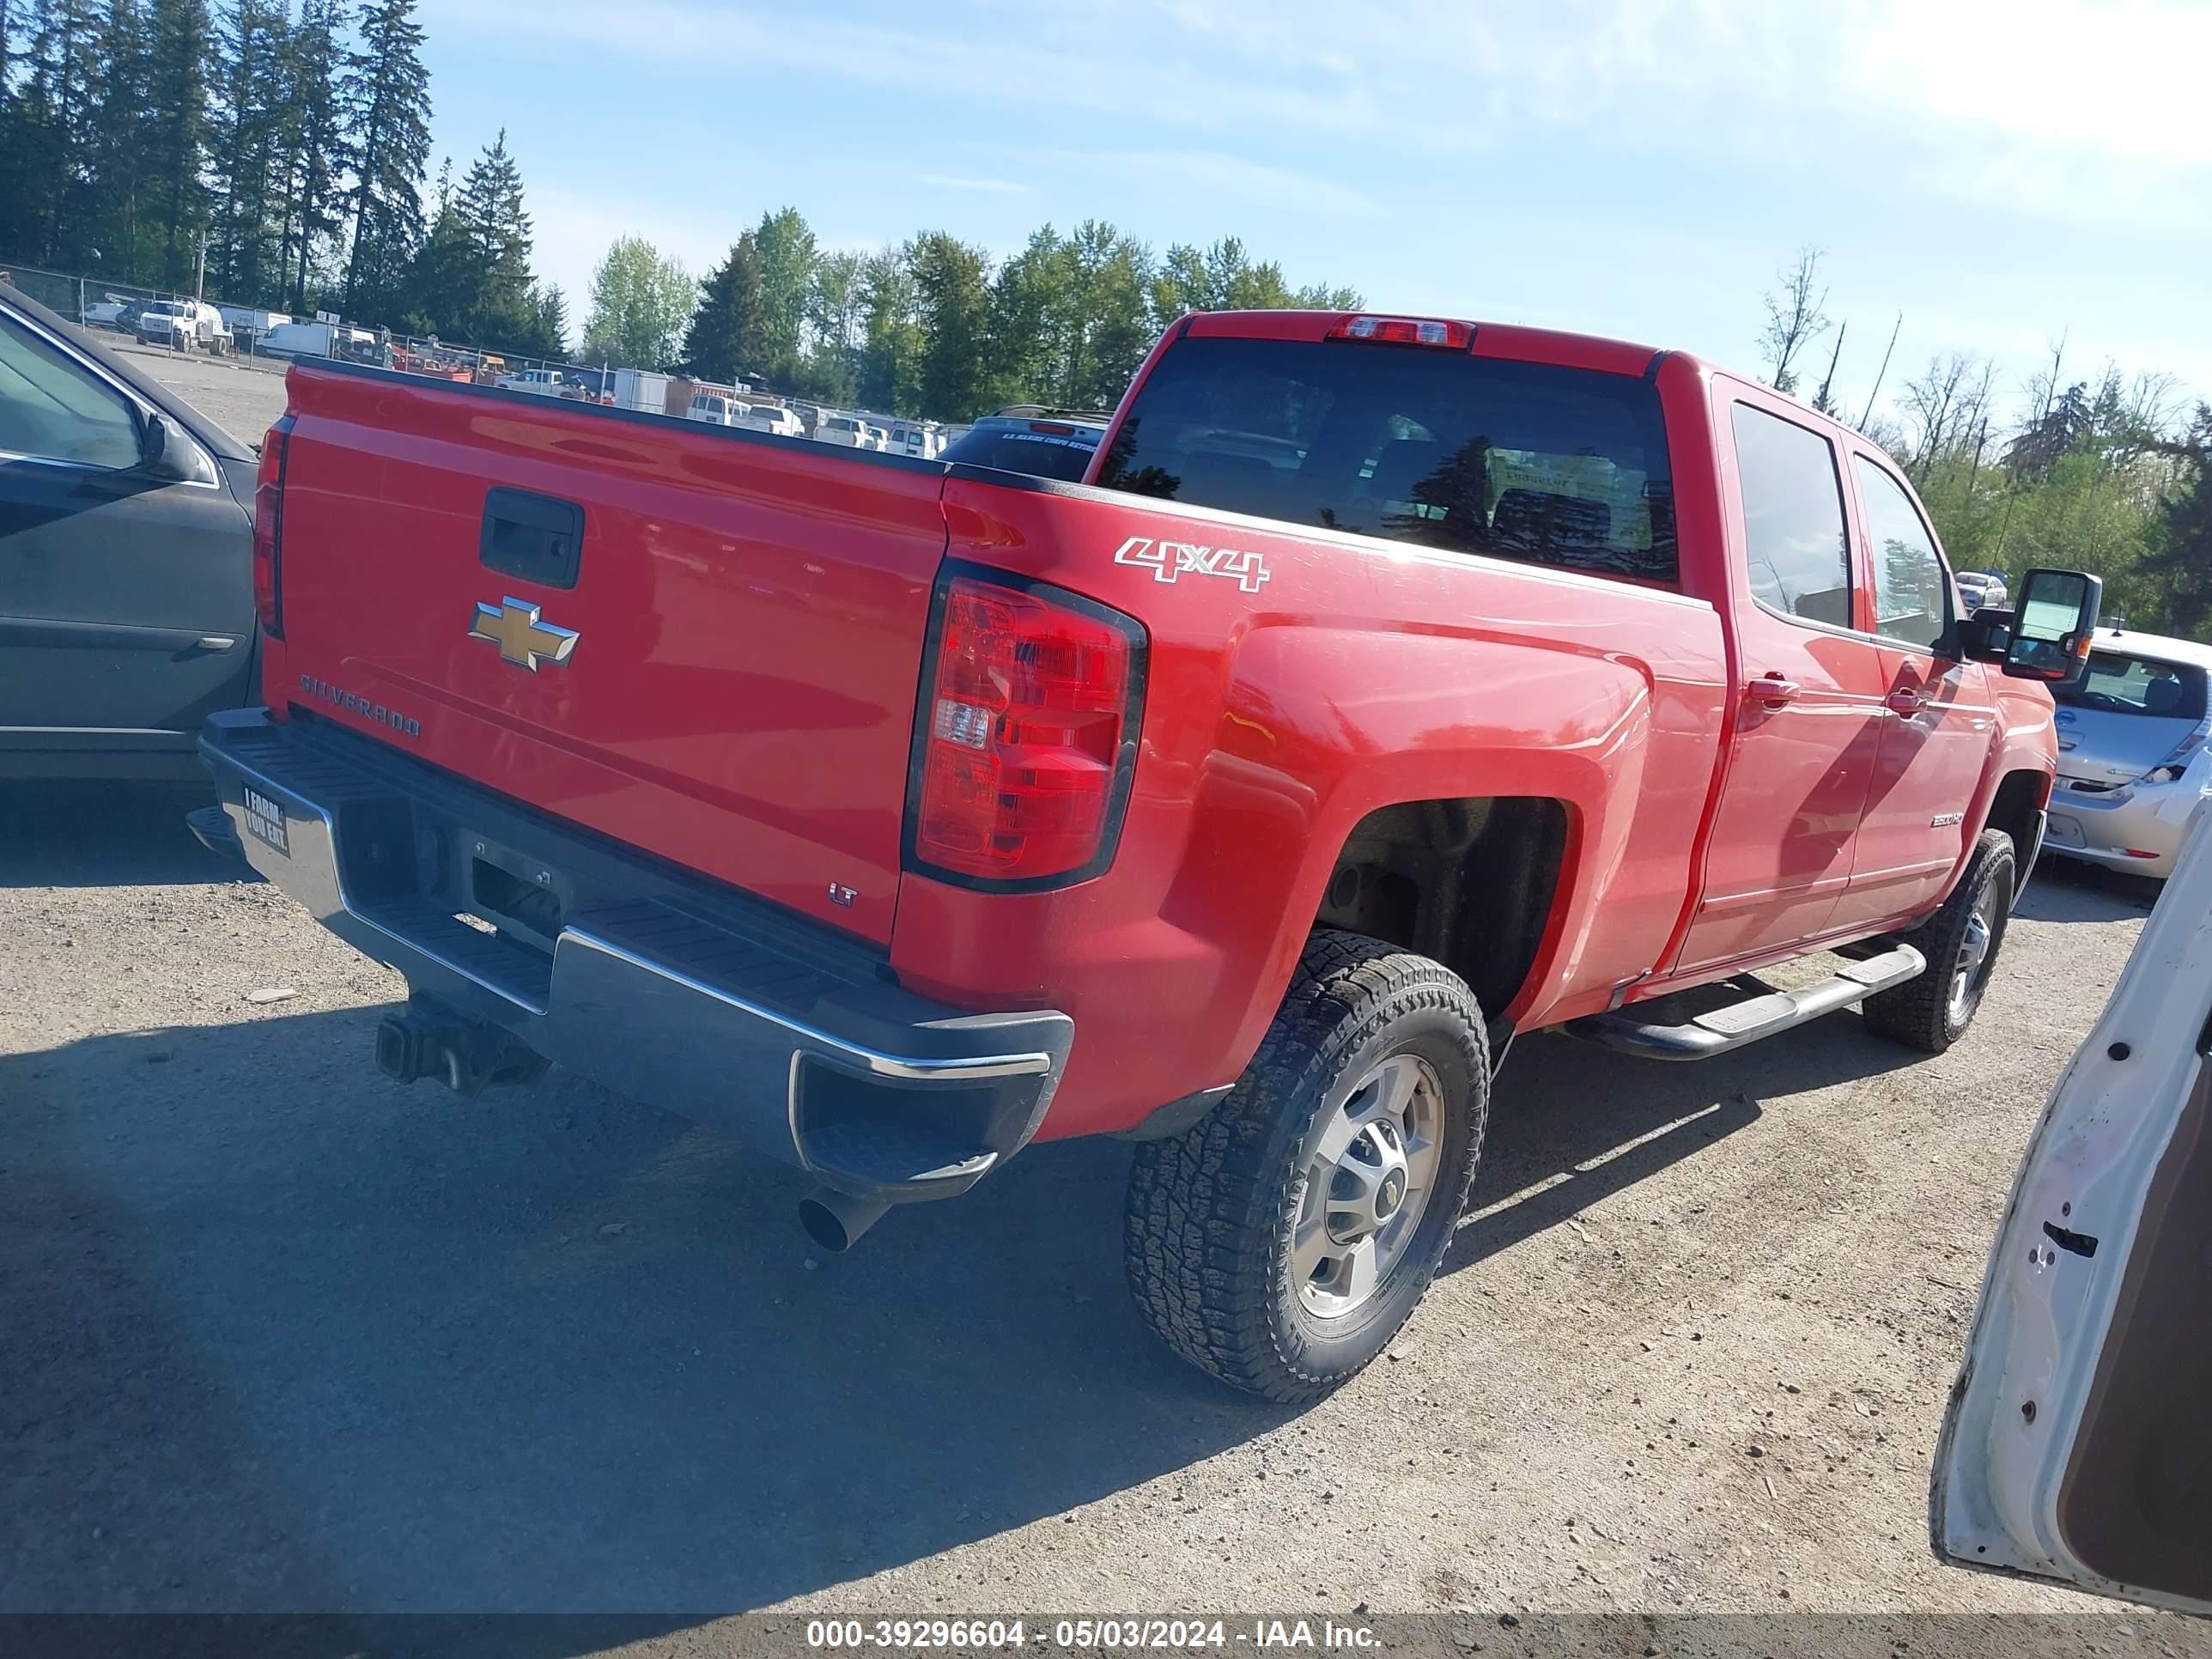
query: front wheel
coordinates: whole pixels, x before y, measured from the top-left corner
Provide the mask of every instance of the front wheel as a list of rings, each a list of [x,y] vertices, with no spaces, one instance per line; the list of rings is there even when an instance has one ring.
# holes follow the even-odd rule
[[[1863,1008],[1869,1030],[1930,1054],[1943,1054],[1971,1025],[1995,968],[2006,930],[2016,884],[2014,848],[2008,835],[1990,830],[1980,836],[1962,877],[1941,908],[1901,939],[1921,951],[1929,966],[1917,978],[1868,999]]]
[[[1315,933],[1261,1048],[1227,1099],[1185,1135],[1140,1145],[1133,1167],[1125,1223],[1126,1267],[1140,1313],[1170,1346],[1223,1382],[1284,1402],[1309,1402],[1343,1383],[1380,1353],[1419,1302],[1449,1243],[1479,1160],[1488,1099],[1489,1058],[1483,1016],[1463,981],[1437,963],[1370,938],[1326,929]]]

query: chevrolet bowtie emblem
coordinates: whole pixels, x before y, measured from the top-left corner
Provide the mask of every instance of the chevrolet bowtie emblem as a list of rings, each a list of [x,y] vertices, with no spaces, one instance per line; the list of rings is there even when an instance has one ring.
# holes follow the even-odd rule
[[[540,622],[540,607],[508,596],[497,605],[477,603],[469,636],[496,644],[503,661],[537,672],[542,660],[558,665],[566,664],[580,636],[577,632]]]

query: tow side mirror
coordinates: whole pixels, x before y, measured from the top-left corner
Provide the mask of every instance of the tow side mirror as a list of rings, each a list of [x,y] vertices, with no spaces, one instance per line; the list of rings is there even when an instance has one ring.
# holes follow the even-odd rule
[[[2040,568],[2029,570],[2010,609],[1984,608],[1960,621],[1959,629],[1966,655],[1972,659],[2001,665],[2005,676],[2058,685],[2075,683],[2086,672],[2101,604],[2101,579],[2084,572]]]

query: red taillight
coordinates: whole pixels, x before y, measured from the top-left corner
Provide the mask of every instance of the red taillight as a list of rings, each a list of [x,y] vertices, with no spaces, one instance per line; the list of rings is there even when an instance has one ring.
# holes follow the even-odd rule
[[[919,862],[956,875],[999,881],[1023,881],[1092,872],[1109,854],[1136,736],[1135,714],[1143,679],[1143,635],[1133,620],[1090,603],[963,576],[949,582],[940,608],[933,678],[921,720],[912,852]]]
[[[259,459],[255,492],[252,539],[252,566],[255,605],[260,625],[266,636],[283,640],[281,558],[283,485],[291,419],[288,416],[270,428],[265,437]]]
[[[1430,346],[1465,350],[1470,348],[1474,336],[1472,325],[1452,320],[1362,315],[1349,318],[1328,330],[1327,338],[1368,343]]]

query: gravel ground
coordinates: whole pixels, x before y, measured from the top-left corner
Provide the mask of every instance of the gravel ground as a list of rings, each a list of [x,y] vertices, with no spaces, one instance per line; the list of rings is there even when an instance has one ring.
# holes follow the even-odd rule
[[[2079,1599],[1936,1567],[1923,1542],[1927,1464],[1995,1221],[2047,1083],[2090,1022],[2142,924],[2135,891],[2047,872],[2028,895],[1977,1029],[1946,1058],[1915,1063],[1844,1016],[1697,1067],[1644,1064],[1553,1037],[1522,1042],[1506,1066],[1478,1202],[1431,1296],[1389,1360],[1322,1405],[1296,1414],[1226,1395],[1163,1352],[1140,1328],[1120,1283],[1118,1212],[1127,1150],[1110,1142],[1036,1148],[967,1200],[891,1218],[851,1257],[815,1261],[792,1218],[802,1179],[569,1076],[472,1103],[382,1081],[368,1066],[374,1018],[402,986],[181,835],[177,797],[118,789],[0,794],[0,1437],[15,1497],[0,1512],[0,1608],[377,1610],[1116,1607],[1686,1609],[2078,1609]]]
[[[112,332],[94,330],[90,337],[154,377],[245,442],[256,445],[284,409],[284,362],[273,359],[234,356],[215,359],[200,353],[180,353],[143,346]]]
[[[569,1075],[472,1103],[373,1074],[370,1032],[402,985],[182,834],[179,796],[127,789],[0,790],[0,1611],[567,1611],[684,1615],[667,1651],[695,1651],[709,1614],[765,1607],[877,1613],[1483,1610],[1607,1613],[2087,1613],[2104,1651],[2212,1651],[2202,1627],[1935,1565],[1924,1540],[1929,1459],[2001,1205],[2052,1076],[2088,1027],[2142,926],[2143,890],[2046,866],[2022,906],[1976,1030],[1947,1057],[1924,1061],[1866,1035],[1852,1012],[1702,1066],[1659,1066],[1548,1036],[1520,1043],[1504,1071],[1476,1203],[1427,1302],[1389,1358],[1326,1402],[1295,1413],[1227,1394],[1170,1357],[1139,1328],[1119,1269],[1122,1145],[1034,1148],[967,1200],[890,1218],[852,1256],[817,1261],[793,1219],[802,1178]],[[242,432],[264,425],[282,382],[261,369],[188,359],[173,370],[184,393]]]

